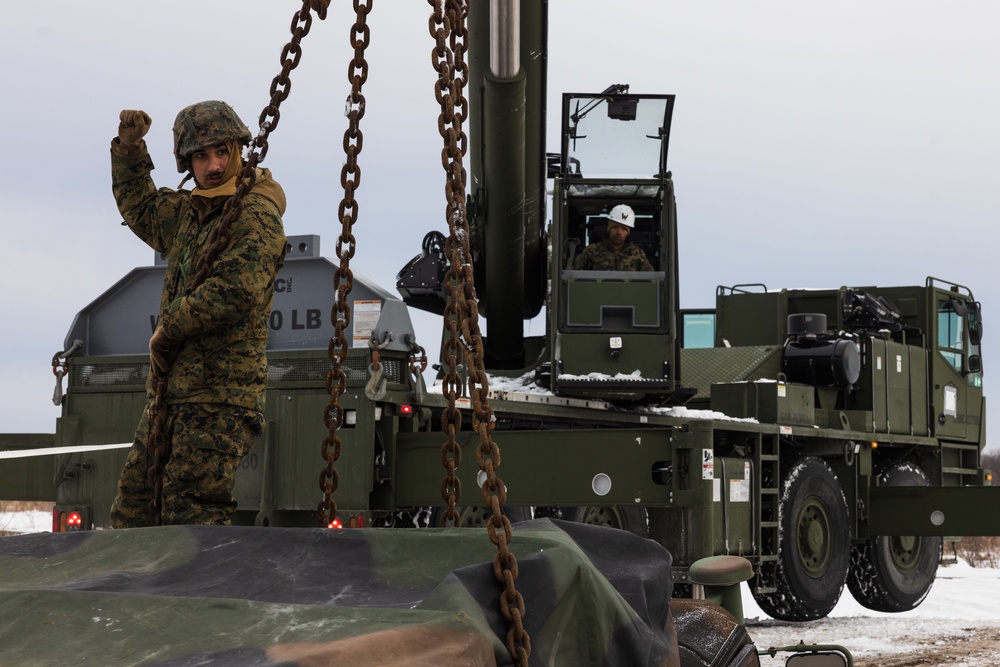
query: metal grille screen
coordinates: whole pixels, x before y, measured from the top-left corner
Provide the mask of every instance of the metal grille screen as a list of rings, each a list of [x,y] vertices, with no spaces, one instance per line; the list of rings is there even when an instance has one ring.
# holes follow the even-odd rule
[[[149,363],[101,363],[103,364],[72,365],[70,377],[71,387],[87,387],[144,386],[149,370]],[[315,358],[278,359],[270,361],[268,369],[269,384],[281,382],[303,382],[313,381],[324,382],[331,365],[329,358]],[[365,357],[348,357],[344,369],[349,382],[367,381],[369,376],[368,361]],[[382,363],[384,375],[390,383],[403,383],[405,363],[396,359],[384,359]]]

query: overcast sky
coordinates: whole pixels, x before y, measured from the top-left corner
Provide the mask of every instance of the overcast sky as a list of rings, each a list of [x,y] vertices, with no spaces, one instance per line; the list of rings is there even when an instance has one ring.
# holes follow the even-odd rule
[[[922,284],[929,275],[969,286],[984,305],[986,390],[991,395],[993,308],[1000,309],[1000,274],[997,270],[1000,158],[1000,88],[1000,5],[992,1],[922,2],[913,0],[724,2],[551,0],[549,104],[556,111],[560,92],[600,91],[612,83],[628,83],[633,93],[673,93],[678,95],[670,144],[680,223],[682,307],[711,307],[716,286],[763,282],[770,288]],[[226,99],[255,132],[298,2],[281,0],[63,1],[39,2],[5,1],[0,14],[0,52],[5,90],[0,111],[2,246],[0,309],[0,432],[53,432],[59,411],[52,403],[51,356],[62,347],[75,314],[134,267],[152,263],[152,252],[122,226],[110,189],[108,146],[122,108],[144,108],[154,119],[148,138],[158,186],[177,186],[170,127],[179,108],[204,99]],[[371,33],[359,199],[358,248],[351,267],[394,292],[395,273],[420,249],[420,240],[429,229],[446,229],[428,20],[430,8],[425,0],[374,0]],[[340,189],[352,2],[336,0],[326,21],[314,23],[263,166],[270,167],[287,193],[286,233],[322,235],[324,255],[333,257]],[[430,319],[418,320],[418,336],[427,342],[436,332]]]

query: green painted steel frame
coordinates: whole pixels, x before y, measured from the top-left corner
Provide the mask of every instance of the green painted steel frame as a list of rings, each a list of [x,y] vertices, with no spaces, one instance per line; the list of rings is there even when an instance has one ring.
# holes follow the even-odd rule
[[[1000,506],[1000,487],[985,486],[979,487],[874,487],[869,491],[868,528],[871,535],[969,536],[986,535],[1000,535],[1000,513],[992,511],[976,511],[969,508],[994,508]]]

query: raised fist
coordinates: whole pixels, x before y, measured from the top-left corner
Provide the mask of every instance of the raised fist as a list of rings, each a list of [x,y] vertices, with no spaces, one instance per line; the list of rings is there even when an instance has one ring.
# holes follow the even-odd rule
[[[325,19],[327,10],[331,0],[308,0],[308,3],[311,9],[316,12],[320,19]]]
[[[120,143],[125,146],[138,146],[149,129],[151,122],[151,118],[146,112],[139,110],[122,110],[120,114],[120,122],[118,131]]]

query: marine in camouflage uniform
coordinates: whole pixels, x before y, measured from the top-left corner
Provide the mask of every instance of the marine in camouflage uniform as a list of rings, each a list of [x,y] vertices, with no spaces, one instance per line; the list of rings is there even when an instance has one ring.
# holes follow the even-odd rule
[[[273,297],[274,279],[283,262],[286,244],[281,217],[285,207],[285,194],[266,169],[258,169],[255,187],[244,197],[242,214],[231,223],[229,243],[217,256],[212,274],[189,294],[183,293],[189,274],[210,245],[209,237],[222,218],[223,206],[235,191],[236,178],[243,167],[239,149],[250,141],[250,132],[225,102],[209,101],[189,106],[178,114],[174,127],[175,155],[179,172],[191,171],[197,186],[193,190],[156,188],[150,175],[153,165],[143,140],[151,119],[142,111],[122,111],[119,135],[111,145],[113,192],[124,221],[141,240],[168,259],[156,330],[150,342],[151,369],[146,388],[151,401],[154,393],[153,366],[170,369],[166,392],[167,416],[164,431],[171,452],[164,469],[161,519],[163,524],[199,523],[228,524],[237,505],[233,493],[235,472],[264,429],[263,409],[267,379],[267,323]],[[111,510],[112,527],[147,526],[153,492],[147,484],[149,429],[148,404],[119,480],[118,492]],[[230,155],[222,173],[204,173],[208,153]]]
[[[574,269],[606,271],[652,271],[653,268],[643,249],[627,240],[634,225],[635,215],[628,205],[617,205],[608,214],[608,238],[590,245],[574,260]]]
[[[644,251],[636,245],[629,242],[619,250],[615,249],[608,238],[602,241],[591,244],[577,257],[574,263],[574,269],[609,271],[653,271],[652,267]]]

